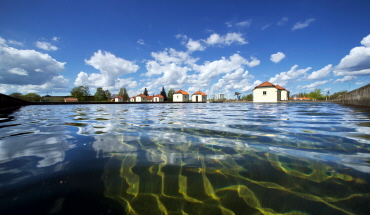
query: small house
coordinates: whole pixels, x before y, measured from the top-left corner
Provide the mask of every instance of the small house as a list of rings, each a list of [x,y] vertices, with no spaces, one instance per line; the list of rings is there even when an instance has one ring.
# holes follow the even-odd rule
[[[121,96],[117,96],[115,99],[115,102],[123,102],[123,98]]]
[[[136,96],[136,102],[147,102],[147,96],[143,94],[140,94]]]
[[[281,90],[279,89],[273,84],[267,81],[257,86],[253,89],[253,102],[276,102],[281,101]]]
[[[182,90],[180,90],[175,92],[174,91],[173,98],[173,102],[188,102],[189,100],[189,94],[186,92]]]
[[[162,95],[158,94],[159,95],[154,96],[153,101],[154,102],[164,102],[164,97]]]
[[[147,96],[146,98],[146,102],[154,102],[154,95],[152,96]]]
[[[134,97],[130,98],[130,102],[136,102],[136,96],[132,96]]]
[[[275,86],[281,91],[280,95],[281,97],[281,101],[284,101],[289,100],[289,93],[291,92],[282,87],[278,85]]]
[[[192,102],[206,102],[207,100],[207,96],[204,92],[198,91],[192,95]]]

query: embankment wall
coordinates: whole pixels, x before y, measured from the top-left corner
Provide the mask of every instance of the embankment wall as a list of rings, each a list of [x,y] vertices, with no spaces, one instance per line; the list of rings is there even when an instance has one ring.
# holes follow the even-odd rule
[[[32,103],[23,100],[8,96],[0,93],[0,109],[5,108],[15,107],[28,105]]]
[[[370,84],[364,86],[349,92],[337,98],[332,100],[332,102],[348,105],[354,105],[359,106],[370,107]]]

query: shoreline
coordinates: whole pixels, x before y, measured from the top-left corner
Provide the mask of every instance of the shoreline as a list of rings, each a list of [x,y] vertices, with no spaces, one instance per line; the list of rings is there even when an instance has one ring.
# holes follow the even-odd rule
[[[207,103],[207,102],[28,102],[25,104],[10,104],[0,107],[0,110],[15,109],[17,109],[24,106],[35,105],[81,105],[102,104],[108,104],[112,105],[117,104],[184,104],[184,103],[188,104]],[[287,100],[289,101],[270,102],[273,103],[303,103],[333,103],[342,105],[350,107],[361,108],[370,109],[370,106],[366,105],[359,105],[349,104],[332,100],[307,101],[303,100]],[[208,102],[210,103],[254,103],[253,101],[216,101],[214,102]],[[260,103],[256,103],[257,104],[270,103],[268,102],[262,102]]]

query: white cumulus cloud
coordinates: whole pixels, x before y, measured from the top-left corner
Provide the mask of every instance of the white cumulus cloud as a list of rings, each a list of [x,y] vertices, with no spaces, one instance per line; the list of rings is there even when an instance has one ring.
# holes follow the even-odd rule
[[[302,29],[308,27],[310,24],[311,23],[314,21],[316,20],[312,18],[311,18],[309,19],[308,19],[303,22],[299,22],[295,23],[295,24],[292,29],[293,30]]]
[[[307,78],[311,80],[315,80],[327,77],[333,69],[332,64],[330,64],[321,69],[317,71],[312,72]]]
[[[195,41],[190,38],[186,46],[187,46],[188,50],[188,51],[192,52],[197,51],[201,51],[205,50],[205,49],[204,45],[203,47],[200,41]]]
[[[345,76],[341,79],[338,79],[333,82],[335,83],[342,83],[354,80],[358,77],[354,76],[351,76],[347,75],[349,76]]]
[[[60,75],[61,76],[55,76],[49,81],[41,85],[26,85],[20,86],[18,87],[18,91],[22,92],[35,93],[40,93],[44,92],[44,93],[52,91],[55,92],[67,92],[68,90],[68,79]]]
[[[189,78],[191,84],[198,84],[202,86],[207,86],[212,79],[217,77],[222,74],[228,74],[241,68],[245,65],[250,66],[250,67],[259,64],[259,61],[255,58],[250,62],[246,59],[238,54],[235,54],[231,56],[230,55],[229,59],[223,57],[219,60],[213,61],[211,62],[207,61],[202,65],[198,65],[194,64],[192,69],[199,73],[194,75]]]
[[[12,45],[23,46],[23,44],[24,43],[20,42],[13,40],[8,40],[8,44]]]
[[[219,79],[217,83],[212,86],[211,91],[213,92],[217,92],[221,91],[225,93],[236,91],[243,92],[249,91],[253,89],[254,85],[249,82],[255,77],[251,76],[248,71],[244,71],[244,69],[240,68],[233,72],[225,75],[220,79]]]
[[[285,54],[281,52],[279,52],[275,54],[272,54],[270,60],[275,63],[277,63],[281,61],[281,60],[285,58]]]
[[[315,89],[319,86],[323,85],[329,82],[331,80],[326,80],[324,81],[318,81],[308,85],[302,86],[298,85],[300,86],[297,86],[297,89],[306,89],[310,90]]]
[[[258,58],[252,57],[251,56],[252,61],[248,61],[247,64],[249,67],[254,67],[259,65],[260,64],[260,60],[256,59]]]
[[[41,53],[34,50],[22,50],[7,46],[5,43],[1,43],[4,39],[0,38],[0,83],[6,84],[21,85],[41,85],[46,83],[50,81],[55,77],[60,75],[60,72],[64,72],[65,70],[64,66],[66,63],[56,61],[50,55]]]
[[[25,70],[21,68],[13,68],[7,71],[10,71],[8,72],[15,74],[24,76],[28,75],[28,72]]]
[[[243,38],[241,33],[227,33],[226,35],[222,36],[221,36],[218,34],[215,33],[211,35],[204,41],[209,45],[230,45],[234,43],[240,44],[241,45],[249,43]]]
[[[115,79],[115,81],[113,85],[106,85],[106,81],[104,76],[103,75],[103,74],[98,73],[94,73],[88,74],[82,71],[78,74],[78,75],[74,83],[75,86],[88,86],[92,88],[91,90],[94,90],[94,88],[103,87],[104,90],[108,89],[109,91],[118,90],[123,87],[130,88],[135,88],[138,86],[137,82],[132,80],[131,78],[125,79],[119,78]]]
[[[36,44],[37,47],[44,50],[49,51],[54,51],[58,50],[58,47],[55,46],[50,43],[46,42],[43,42],[37,41]]]
[[[100,71],[100,74],[94,73],[89,75],[88,79],[89,79],[95,82],[92,85],[99,87],[103,87],[114,86],[117,79],[121,76],[125,74],[131,73],[135,73],[139,68],[139,66],[130,61],[120,58],[108,52],[103,52],[99,49],[97,53],[96,51],[93,56],[88,60],[85,59],[85,63],[92,66],[96,69]],[[76,83],[84,82],[80,78],[86,78],[86,73],[77,77],[74,85],[81,85]]]
[[[356,47],[351,50],[349,54],[342,58],[339,64],[335,67],[334,74],[337,76],[343,76],[366,75],[370,75],[370,33],[369,35],[363,38],[361,42],[362,46]]]
[[[220,47],[229,46],[233,44],[243,45],[249,43],[242,37],[244,36],[240,33],[228,33],[225,35],[220,35],[216,33],[212,33],[207,39],[193,40],[192,38],[188,38],[186,35],[179,34],[175,36],[177,39],[181,39],[181,44],[186,46],[188,50],[188,52],[200,51],[204,51],[208,46],[216,46]]]
[[[290,70],[286,72],[282,72],[279,74],[275,75],[275,77],[271,78],[270,78],[269,82],[280,85],[285,86],[292,80],[294,80],[306,74],[306,72],[310,70],[311,68],[312,67],[308,67],[305,69],[298,69],[297,71],[298,65],[294,65]]]

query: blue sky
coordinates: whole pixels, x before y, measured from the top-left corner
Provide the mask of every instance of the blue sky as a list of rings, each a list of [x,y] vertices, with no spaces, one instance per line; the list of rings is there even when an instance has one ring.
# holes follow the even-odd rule
[[[235,92],[250,94],[255,86],[265,81],[269,81],[287,88],[293,94],[318,88],[331,93],[343,90],[354,89],[370,83],[370,1],[365,0],[341,1],[246,1],[180,1],[172,0],[144,1],[104,1],[100,0],[88,1],[41,1],[22,1],[14,0],[0,2],[0,92],[7,94],[14,92],[60,95],[68,95],[73,87],[82,85],[90,87],[90,93],[94,94],[98,86],[108,89],[113,93],[118,93],[120,87],[127,87],[130,96],[140,94],[146,86],[150,94],[158,94],[163,85],[167,91],[171,88],[177,90],[182,89],[192,94],[199,90],[210,94],[223,93],[232,98]]]

